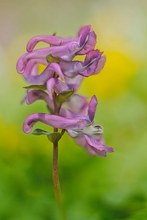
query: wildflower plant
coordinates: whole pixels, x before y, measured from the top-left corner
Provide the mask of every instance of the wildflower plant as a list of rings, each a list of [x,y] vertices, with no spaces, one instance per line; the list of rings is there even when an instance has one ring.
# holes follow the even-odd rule
[[[26,47],[27,52],[19,58],[16,67],[18,71],[30,85],[26,86],[27,91],[24,100],[28,105],[33,103],[39,100],[43,100],[48,107],[49,113],[37,113],[29,115],[25,120],[23,124],[23,130],[26,134],[31,133],[35,135],[45,135],[53,145],[53,181],[55,193],[55,196],[58,206],[61,207],[60,187],[58,169],[58,143],[66,131],[74,140],[77,144],[81,146],[92,155],[106,156],[106,152],[113,152],[112,148],[105,145],[103,137],[103,130],[102,126],[95,124],[94,120],[96,109],[98,102],[95,95],[88,101],[87,97],[77,94],[78,89],[85,77],[90,77],[91,75],[99,73],[104,66],[106,59],[102,52],[95,48],[96,42],[96,35],[91,26],[88,25],[81,28],[80,29],[76,37],[65,38],[56,36],[55,34],[50,36],[44,35],[37,36],[30,39]],[[49,126],[53,127],[53,133],[39,128],[32,131],[34,124],[38,122],[41,122]],[[47,43],[47,47],[43,48],[35,49],[35,47],[39,42],[43,42]],[[80,61],[75,58],[81,56],[85,55],[84,61]],[[42,64],[45,66],[44,70],[40,73],[39,69]]]

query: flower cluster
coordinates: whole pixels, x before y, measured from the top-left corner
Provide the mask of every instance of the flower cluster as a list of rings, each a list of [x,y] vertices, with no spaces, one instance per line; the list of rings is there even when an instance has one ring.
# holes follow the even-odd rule
[[[16,69],[24,78],[31,85],[27,87],[27,92],[24,99],[27,104],[31,104],[36,101],[41,99],[47,104],[50,114],[42,113],[36,113],[28,116],[24,122],[23,126],[23,130],[26,134],[31,132],[34,124],[39,121],[57,129],[62,129],[62,132],[55,132],[51,134],[49,132],[38,129],[33,132],[36,134],[46,134],[52,142],[60,139],[64,130],[74,139],[76,143],[82,146],[91,154],[96,155],[105,156],[107,152],[113,152],[112,148],[105,145],[102,135],[103,129],[100,125],[94,124],[94,118],[96,110],[97,102],[96,96],[93,96],[89,102],[86,97],[76,94],[76,92],[84,78],[100,72],[105,63],[105,58],[99,50],[95,50],[96,40],[96,35],[91,26],[87,25],[80,29],[76,37],[64,38],[53,35],[52,36],[44,35],[33,37],[28,43],[26,48],[27,52],[19,58]],[[35,46],[40,42],[44,42],[48,44],[46,48],[35,49]],[[75,60],[77,55],[84,55],[84,61]],[[40,70],[43,65],[44,69],[41,73]]]

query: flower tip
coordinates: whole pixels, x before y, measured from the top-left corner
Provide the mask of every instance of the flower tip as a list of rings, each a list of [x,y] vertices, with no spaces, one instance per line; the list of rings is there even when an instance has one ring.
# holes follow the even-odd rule
[[[98,100],[95,94],[94,96],[93,94],[92,98],[96,105],[98,104]]]
[[[34,37],[32,37],[28,42],[26,46],[27,53],[28,52],[32,52],[35,46],[36,42],[34,41]]]
[[[27,124],[25,123],[27,122],[24,122],[23,127],[23,131],[25,134],[29,134],[31,132],[32,128]]]
[[[22,57],[20,57],[16,64],[16,69],[18,73],[22,74],[24,71],[23,62],[21,58]]]

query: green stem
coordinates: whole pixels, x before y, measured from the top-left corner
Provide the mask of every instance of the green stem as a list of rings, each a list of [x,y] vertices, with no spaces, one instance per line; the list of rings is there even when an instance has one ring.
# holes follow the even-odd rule
[[[53,182],[55,195],[56,203],[58,207],[60,214],[62,220],[66,220],[65,213],[64,213],[62,205],[61,192],[59,177],[58,159],[58,142],[57,140],[54,144],[53,142]],[[55,99],[56,101],[56,94],[54,91],[53,95],[54,105],[55,109],[54,114],[57,114],[58,116],[60,109],[57,105]],[[65,130],[62,130],[61,134],[61,138],[63,134],[64,134]],[[54,132],[58,132],[58,129],[56,128],[54,128]]]
[[[53,145],[53,180],[54,190],[56,202],[59,210],[60,214],[62,220],[66,220],[65,214],[62,207],[61,192],[59,177],[58,161],[58,142],[55,142]],[[54,129],[54,132],[58,132],[58,129]]]

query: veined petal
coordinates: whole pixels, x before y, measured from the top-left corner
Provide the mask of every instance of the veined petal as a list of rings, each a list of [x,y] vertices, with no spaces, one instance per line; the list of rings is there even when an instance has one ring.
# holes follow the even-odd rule
[[[28,53],[26,53],[19,58],[16,65],[16,70],[17,68],[18,73],[24,73],[27,63],[32,59],[42,59],[46,60],[45,58],[51,53],[51,49],[49,48],[41,48],[43,49],[38,49],[32,52]]]
[[[34,59],[28,62],[25,69],[23,73],[23,75],[27,82],[34,85],[40,85],[45,84],[46,81],[52,77],[53,77],[54,73],[55,73],[62,79],[60,80],[64,80],[64,76],[62,72],[61,68],[59,64],[55,63],[48,64],[41,74],[38,74],[38,63],[39,59],[36,60]]]
[[[84,135],[78,136],[76,136],[76,133],[74,138],[74,133],[70,133],[68,134],[72,136],[73,134],[73,137],[76,143],[81,146],[84,147],[84,148],[88,153],[92,155],[96,155],[96,153],[94,149],[88,144]]]
[[[38,100],[43,100],[47,103],[49,108],[53,111],[54,109],[54,104],[52,100],[51,100],[46,92],[42,90],[36,90],[32,89],[34,90],[28,90],[26,96],[25,95],[25,100],[28,105],[33,103]]]
[[[65,45],[49,47],[47,48],[37,49],[29,53],[26,53],[20,57],[18,61],[16,66],[17,70],[19,73],[23,73],[27,64],[30,59],[39,59],[41,58],[46,59],[46,57],[50,54],[55,57],[58,57],[62,59],[67,61],[71,61],[75,55],[79,47],[79,43],[77,42],[70,42],[66,44]]]
[[[91,122],[93,121],[95,114],[97,105],[98,103],[97,98],[94,94],[94,97],[93,95],[89,103],[88,110],[88,115]]]
[[[81,69],[83,68],[82,63],[83,62],[77,61],[67,61],[69,62],[65,61],[61,61],[60,64],[61,67],[63,72],[64,72],[64,75],[70,78],[73,78],[78,75]]]
[[[65,82],[67,83],[69,90],[73,90],[76,91],[79,87],[81,84],[83,80],[83,76],[79,75],[78,75],[73,78],[65,77]]]
[[[89,52],[91,50],[93,50],[96,44],[96,35],[94,31],[93,31],[91,26],[89,25],[83,27],[79,30],[78,35],[80,39],[80,49],[77,54],[85,54]]]
[[[104,142],[101,136],[98,137],[100,138],[94,139],[93,137],[86,135],[81,134],[83,135],[81,135],[76,136],[75,134],[75,138],[73,135],[73,137],[77,144],[79,144],[79,145],[84,147],[87,152],[93,155],[99,155],[105,157],[107,152],[113,152],[113,149],[110,147],[105,146],[104,143]],[[72,132],[71,135],[72,137]]]
[[[104,141],[101,135],[98,135],[97,138],[95,138],[91,136],[85,135],[85,138],[87,142],[95,151],[96,152],[102,156],[106,156],[106,153],[109,152],[113,152],[113,148],[111,147],[107,147],[104,143]]]
[[[88,77],[89,76],[97,73],[100,72],[100,71],[104,65],[104,62],[102,67],[102,65],[99,65],[99,61],[100,61],[102,53],[103,52],[101,52],[97,50],[93,50],[88,53],[87,54],[85,60],[83,64],[83,68],[80,69],[82,70],[78,73],[86,77]],[[98,67],[99,66],[99,69]]]
[[[52,94],[54,90],[57,94],[58,94],[64,91],[68,91],[69,89],[67,84],[56,78],[52,78],[48,80],[47,83],[47,87],[50,99],[54,99],[53,98]]]
[[[55,128],[67,129],[74,128],[80,128],[84,127],[87,123],[87,120],[84,118],[78,118],[70,119],[55,115],[53,115],[42,113],[38,113],[30,115],[29,115],[24,122],[23,127],[23,131],[26,133],[30,133],[34,124],[39,121]]]
[[[37,75],[38,73],[38,68],[39,64],[48,65],[47,61],[41,58],[39,59],[33,59],[29,60],[27,64],[23,73],[20,73],[27,76],[30,75]]]
[[[76,40],[73,38],[66,38],[50,35],[41,35],[33,37],[32,37],[29,41],[26,47],[26,48],[28,52],[32,52],[32,51],[36,45],[37,44],[40,42],[44,42],[51,45],[52,46],[60,46],[60,45]]]
[[[76,94],[73,94],[71,98],[67,101],[67,103],[69,107],[72,111],[73,113],[81,115],[86,115],[88,107],[88,102],[87,97]]]
[[[95,69],[95,73],[98,73],[102,70],[104,66],[106,61],[106,57],[105,56],[101,56],[101,57],[98,62],[97,68]]]
[[[57,63],[51,63],[49,66],[49,70],[52,71],[53,75],[55,72],[61,79],[62,80],[64,81],[64,75],[59,64]]]

